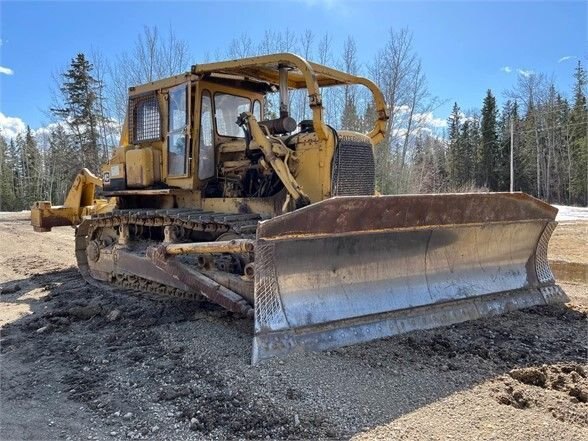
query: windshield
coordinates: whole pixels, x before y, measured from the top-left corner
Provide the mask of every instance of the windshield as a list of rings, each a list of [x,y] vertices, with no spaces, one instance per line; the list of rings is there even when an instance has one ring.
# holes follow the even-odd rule
[[[216,93],[214,96],[215,110],[215,116],[218,134],[222,136],[235,137],[244,137],[244,132],[236,123],[238,116],[243,112],[247,112],[251,111],[251,102],[248,98],[221,93]]]

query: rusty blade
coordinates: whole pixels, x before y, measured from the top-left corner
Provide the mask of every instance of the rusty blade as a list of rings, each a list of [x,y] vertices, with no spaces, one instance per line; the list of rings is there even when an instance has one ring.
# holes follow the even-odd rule
[[[260,223],[257,236],[268,239],[300,235],[325,235],[385,231],[406,228],[437,227],[450,225],[481,224],[491,222],[515,222],[527,220],[538,220],[553,221],[558,211],[555,207],[524,193],[464,193],[460,194],[432,194],[365,197],[361,196],[335,197]]]
[[[556,209],[525,194],[464,194],[333,198],[262,223],[258,229],[256,251],[254,362],[260,359],[295,351],[332,348],[408,331],[444,325],[505,311],[564,299],[565,295],[554,283],[546,258],[547,243],[555,224]]]

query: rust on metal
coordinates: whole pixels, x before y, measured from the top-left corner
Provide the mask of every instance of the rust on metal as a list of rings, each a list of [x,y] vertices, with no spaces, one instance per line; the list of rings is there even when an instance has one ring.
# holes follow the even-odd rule
[[[232,312],[239,313],[249,317],[253,317],[254,311],[252,307],[243,297],[223,286],[199,272],[179,262],[172,257],[167,257],[162,252],[161,247],[151,247],[147,249],[146,255],[157,267],[185,284],[213,302]]]
[[[524,193],[471,193],[467,194],[406,195],[371,197],[353,196],[332,198],[275,218],[270,221],[260,222],[258,236],[268,239],[301,235],[333,235],[365,232],[388,231],[396,229],[473,224],[484,224],[490,222],[514,222],[532,220],[553,220],[557,212],[556,208]]]
[[[192,254],[210,254],[231,253],[235,253],[239,254],[252,252],[254,248],[254,241],[247,239],[234,239],[226,241],[203,242],[168,244],[162,245],[165,254],[173,255]]]

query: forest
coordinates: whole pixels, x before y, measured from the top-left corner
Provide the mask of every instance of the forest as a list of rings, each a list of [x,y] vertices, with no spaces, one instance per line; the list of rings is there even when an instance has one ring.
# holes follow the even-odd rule
[[[580,60],[573,71],[573,90],[558,90],[554,79],[542,73],[526,72],[518,76],[516,85],[509,91],[480,91],[480,109],[462,109],[456,101],[447,121],[436,119],[432,113],[445,103],[429,89],[424,66],[415,50],[411,31],[391,29],[371,62],[362,64],[353,36],[337,43],[328,33],[316,35],[310,30],[299,33],[288,30],[280,32],[267,31],[258,42],[245,35],[235,36],[228,48],[207,54],[199,63],[279,52],[294,52],[310,60],[373,79],[383,92],[391,110],[387,138],[375,147],[377,190],[383,194],[484,191],[510,191],[510,142],[513,146],[514,190],[528,193],[551,203],[588,206],[588,139],[587,76]],[[194,62],[188,43],[180,39],[170,30],[165,32],[156,27],[145,27],[130,49],[108,59],[98,51],[74,54],[67,67],[54,78],[52,89],[53,98],[45,110],[51,123],[40,129],[26,131],[10,138],[0,132],[0,211],[27,210],[34,200],[50,200],[55,204],[62,203],[76,173],[84,166],[96,172],[117,145],[127,105],[126,96],[128,87],[187,71]],[[322,89],[326,122],[336,128],[363,131],[369,130],[374,117],[371,99],[364,89],[350,87]],[[298,121],[309,117],[308,99],[301,90],[292,93],[290,114]],[[266,117],[276,108],[275,96],[266,100]],[[504,102],[499,106],[498,95]]]

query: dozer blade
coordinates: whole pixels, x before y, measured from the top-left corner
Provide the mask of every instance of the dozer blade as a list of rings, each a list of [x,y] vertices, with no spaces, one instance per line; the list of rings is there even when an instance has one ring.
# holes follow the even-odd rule
[[[255,331],[252,362],[297,351],[325,350],[411,331],[442,326],[532,306],[567,301],[565,293],[556,285],[547,261],[547,245],[555,224],[556,208],[523,193],[475,193],[459,194],[356,197],[336,197],[260,223],[257,233],[255,268]]]

